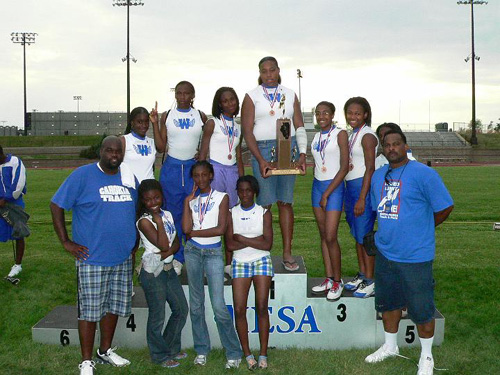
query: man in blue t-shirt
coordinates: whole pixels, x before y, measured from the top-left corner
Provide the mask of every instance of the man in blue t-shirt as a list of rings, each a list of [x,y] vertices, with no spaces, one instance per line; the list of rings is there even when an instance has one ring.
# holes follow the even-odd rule
[[[65,250],[76,258],[76,263],[78,286],[78,324],[82,357],[82,362],[79,366],[81,375],[92,375],[95,365],[92,356],[96,324],[100,321],[100,346],[97,351],[96,361],[100,363],[109,363],[115,366],[127,366],[130,362],[115,353],[111,346],[118,317],[130,315],[131,311],[132,283],[132,264],[131,255],[137,248],[137,235],[135,225],[137,194],[137,181],[128,167],[122,164],[124,153],[120,139],[110,135],[102,141],[99,162],[78,168],[65,180],[53,197],[50,205],[55,231]],[[72,240],[69,238],[65,224],[65,210],[72,210]]]
[[[372,207],[377,212],[378,230],[375,236],[375,241],[378,251],[376,258],[375,273],[377,284],[375,303],[377,311],[382,313],[384,328],[385,342],[378,350],[365,358],[365,362],[374,363],[398,354],[397,334],[403,308],[407,306],[409,316],[416,324],[422,348],[419,366],[418,375],[433,374],[434,362],[432,355],[432,346],[435,325],[434,316],[434,282],[432,272],[432,266],[435,254],[435,227],[447,219],[453,208],[453,200],[437,172],[421,163],[408,159],[406,137],[400,130],[390,130],[385,135],[382,143],[384,155],[390,163],[375,171],[371,183],[371,195]]]

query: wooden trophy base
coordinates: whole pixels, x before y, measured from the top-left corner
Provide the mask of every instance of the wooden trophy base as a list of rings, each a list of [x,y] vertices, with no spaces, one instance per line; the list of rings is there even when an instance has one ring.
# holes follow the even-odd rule
[[[286,175],[298,175],[303,174],[301,170],[296,167],[294,169],[293,165],[291,168],[277,169],[268,169],[265,177],[273,176]],[[272,163],[273,167],[277,167],[276,163]]]

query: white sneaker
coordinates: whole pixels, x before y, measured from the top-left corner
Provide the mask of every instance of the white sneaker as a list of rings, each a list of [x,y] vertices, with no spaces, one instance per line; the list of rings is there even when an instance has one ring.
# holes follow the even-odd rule
[[[434,361],[432,357],[421,357],[419,361],[417,375],[433,375],[434,363]]]
[[[399,349],[396,345],[396,347],[394,351],[389,350],[384,343],[377,351],[376,351],[365,358],[365,362],[369,363],[373,363],[380,362],[390,357],[395,356],[399,354]]]
[[[175,259],[174,259],[172,263],[173,267],[175,271],[178,276],[181,275],[182,267],[183,269],[183,264]]]
[[[78,366],[80,370],[80,375],[93,375],[94,373],[95,366],[95,362],[90,360],[85,360]]]
[[[102,364],[110,364],[116,367],[121,367],[126,366],[130,364],[130,361],[122,357],[115,353],[116,347],[115,348],[111,348],[106,351],[106,353],[102,354],[100,353],[98,348],[97,353],[96,362]]]
[[[345,284],[344,287],[346,290],[353,291],[357,289],[362,282],[363,280],[358,273],[353,279]]]
[[[206,355],[197,355],[194,360],[194,363],[195,365],[204,366],[206,365],[207,357]]]
[[[22,270],[22,265],[20,264],[14,264],[11,269],[7,277],[14,277],[18,275]]]
[[[324,293],[328,291],[332,288],[333,284],[333,280],[329,278],[325,278],[325,280],[320,284],[312,287],[312,290],[311,288],[312,293],[319,294]]]
[[[226,369],[237,368],[238,368],[241,362],[241,359],[236,359],[232,360],[228,359],[225,366]]]
[[[224,268],[224,273],[228,275],[231,279],[232,275],[232,266],[231,264],[229,265],[225,265]]]
[[[341,297],[344,286],[342,281],[341,279],[340,283],[334,281],[332,285],[332,286],[328,292],[327,297],[326,297],[328,301],[336,301]]]
[[[363,298],[367,298],[374,295],[375,293],[375,282],[373,282],[369,285],[368,286],[364,280],[359,286],[358,288],[353,294],[354,297]]]

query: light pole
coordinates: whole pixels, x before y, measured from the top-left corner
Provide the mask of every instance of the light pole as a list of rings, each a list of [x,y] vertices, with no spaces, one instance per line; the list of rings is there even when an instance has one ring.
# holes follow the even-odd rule
[[[465,59],[467,63],[470,59],[472,63],[472,110],[471,133],[471,144],[476,145],[478,144],[476,133],[476,114],[475,91],[475,61],[480,59],[475,55],[474,40],[474,4],[482,5],[488,3],[487,1],[479,0],[462,0],[457,2],[458,5],[471,5],[471,41],[472,51],[470,56]]]
[[[130,55],[129,29],[129,24],[130,6],[136,6],[140,5],[142,6],[145,4],[140,0],[113,0],[113,6],[127,6],[127,52],[126,57],[122,58],[122,61],[127,61],[127,131],[130,124],[130,59],[132,58],[134,64],[137,60]]]
[[[302,73],[300,69],[297,69],[297,76],[299,84],[299,103],[301,107],[301,83]]]
[[[79,95],[75,95],[77,96],[73,96],[73,100],[76,100],[76,112],[79,113],[80,113],[80,100],[82,100],[82,97]]]
[[[23,47],[23,60],[24,94],[24,134],[26,137],[27,133],[27,100],[26,75],[26,44],[30,45],[35,43],[35,38],[38,33],[26,32],[12,32],[11,35],[11,39],[13,43],[20,43]]]
[[[77,102],[77,113],[79,113],[79,101],[82,100],[82,96],[73,96],[73,100],[76,100]]]

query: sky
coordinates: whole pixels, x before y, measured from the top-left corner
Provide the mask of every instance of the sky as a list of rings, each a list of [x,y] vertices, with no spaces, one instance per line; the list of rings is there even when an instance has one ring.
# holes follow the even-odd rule
[[[242,102],[245,93],[257,85],[258,62],[263,56],[274,55],[279,62],[283,84],[299,93],[298,69],[302,70],[301,89],[302,109],[309,112],[321,100],[333,102],[337,109],[335,120],[345,125],[342,109],[346,100],[353,96],[363,96],[371,103],[374,125],[384,122],[401,123],[404,129],[428,129],[438,122],[469,122],[471,118],[471,62],[463,61],[471,52],[470,5],[459,5],[453,0],[266,0],[185,0],[181,1],[143,0],[144,5],[130,7],[130,53],[138,62],[131,62],[131,108],[141,106],[151,109],[157,100],[159,112],[173,107],[174,96],[170,89],[183,79],[192,82],[196,90],[195,107],[210,114],[214,92],[221,86],[233,86]],[[77,111],[77,103],[72,96],[81,96],[79,111],[126,111],[126,63],[121,61],[126,55],[126,7],[113,6],[113,0],[18,0],[3,3],[0,33],[0,125],[23,127],[23,46],[11,42],[11,32],[37,32],[36,43],[26,47],[28,111]],[[476,61],[476,117],[486,124],[500,121],[500,1],[492,0],[487,5],[474,5]]]

